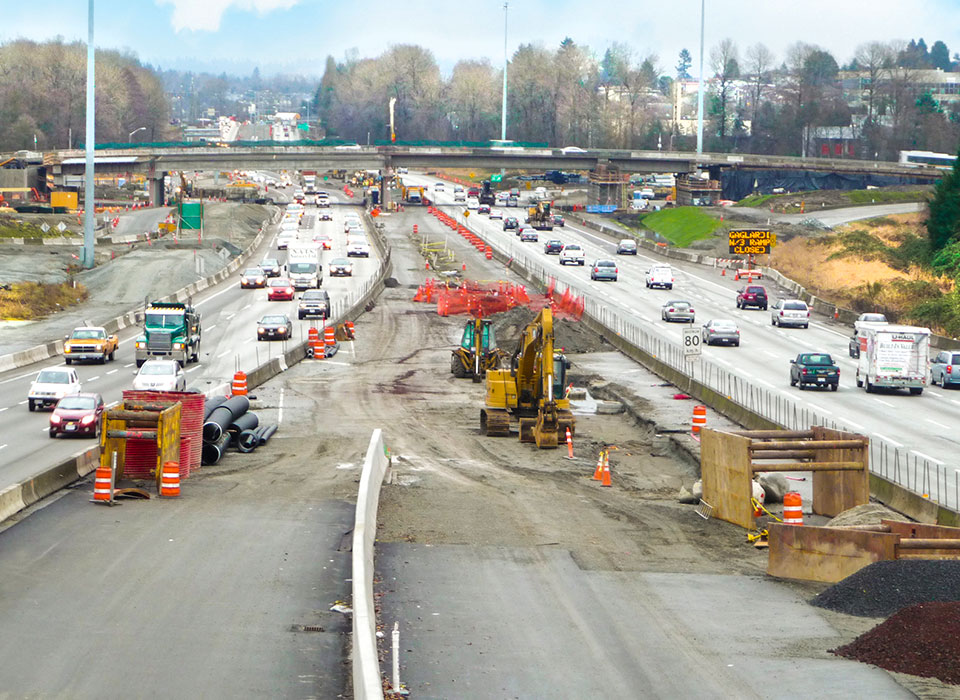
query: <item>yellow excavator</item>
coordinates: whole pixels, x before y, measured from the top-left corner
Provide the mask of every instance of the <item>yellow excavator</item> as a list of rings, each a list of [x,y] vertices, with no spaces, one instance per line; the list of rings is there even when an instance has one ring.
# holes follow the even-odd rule
[[[544,230],[551,231],[553,228],[553,221],[550,202],[544,201],[539,201],[528,208],[528,220],[531,227],[537,230]]]
[[[510,369],[497,369],[486,372],[486,401],[480,417],[481,433],[490,436],[509,436],[511,415],[518,420],[520,442],[535,442],[539,448],[555,448],[564,437],[567,428],[574,434],[575,420],[565,393],[566,374],[570,364],[563,354],[555,351],[552,312],[549,308],[544,308],[524,330],[516,350],[510,359]]]
[[[451,372],[458,378],[471,377],[475,383],[480,382],[484,377],[487,370],[496,369],[500,367],[502,359],[505,353],[497,347],[492,321],[488,319],[477,318],[468,322],[464,329],[460,346],[452,351],[451,362]]]

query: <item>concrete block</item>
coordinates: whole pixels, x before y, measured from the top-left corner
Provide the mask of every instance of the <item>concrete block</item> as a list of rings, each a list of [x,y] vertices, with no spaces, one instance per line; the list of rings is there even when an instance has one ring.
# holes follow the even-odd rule
[[[623,412],[624,408],[621,402],[615,401],[597,401],[597,414],[604,415],[613,415]]]
[[[568,391],[567,398],[571,400],[586,400],[586,390],[582,388],[575,388]]]
[[[14,484],[0,491],[0,522],[3,521],[27,507],[22,498],[22,489],[20,484]]]

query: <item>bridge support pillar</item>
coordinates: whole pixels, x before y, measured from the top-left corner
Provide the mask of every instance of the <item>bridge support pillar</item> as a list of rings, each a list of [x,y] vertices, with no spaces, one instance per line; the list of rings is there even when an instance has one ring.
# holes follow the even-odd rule
[[[589,171],[589,181],[587,202],[591,205],[614,205],[619,208],[626,208],[630,207],[629,196],[629,175],[621,173],[619,169],[601,161],[594,170]]]
[[[380,208],[385,211],[389,210],[390,190],[390,185],[394,172],[388,158],[384,163],[381,171],[381,179],[379,184],[380,194]]]
[[[162,172],[155,172],[148,175],[147,179],[150,207],[164,206],[164,177],[166,173]]]

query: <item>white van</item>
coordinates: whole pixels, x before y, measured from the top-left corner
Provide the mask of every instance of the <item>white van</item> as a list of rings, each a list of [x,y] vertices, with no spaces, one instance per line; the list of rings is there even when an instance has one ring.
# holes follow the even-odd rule
[[[651,288],[658,287],[666,289],[672,289],[674,281],[672,268],[668,265],[654,265],[646,271],[646,287]]]

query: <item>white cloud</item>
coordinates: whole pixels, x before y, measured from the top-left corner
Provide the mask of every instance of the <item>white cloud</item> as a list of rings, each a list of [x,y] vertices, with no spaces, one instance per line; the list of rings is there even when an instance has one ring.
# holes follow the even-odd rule
[[[254,11],[261,15],[280,9],[289,9],[298,4],[301,0],[159,0],[160,3],[173,5],[173,14],[170,22],[177,33],[183,30],[215,32],[219,30],[222,17],[227,10],[232,8],[243,11]]]

